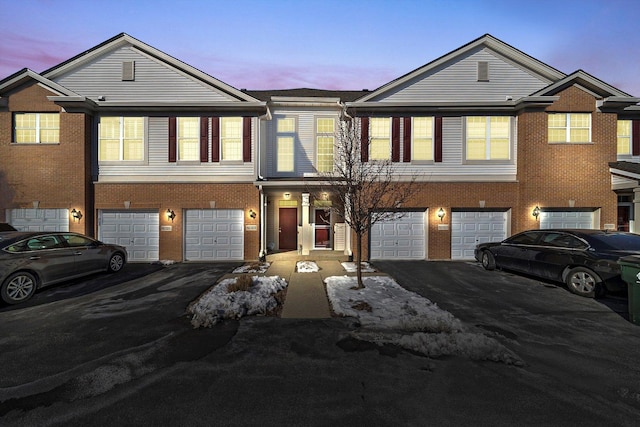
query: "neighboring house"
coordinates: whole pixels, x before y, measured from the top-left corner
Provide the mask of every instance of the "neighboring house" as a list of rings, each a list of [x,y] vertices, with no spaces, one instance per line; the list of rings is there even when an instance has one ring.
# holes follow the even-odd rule
[[[55,228],[79,231],[127,246],[132,260],[149,261],[161,259],[192,261],[255,259],[272,250],[330,250],[351,254],[351,237],[340,216],[330,213],[331,193],[318,194],[317,178],[332,168],[336,126],[344,108],[361,123],[365,161],[392,159],[401,176],[420,175],[421,192],[404,207],[404,217],[373,226],[365,248],[369,259],[471,259],[477,242],[500,240],[523,229],[561,227],[634,229],[636,190],[640,181],[640,101],[580,70],[566,75],[487,34],[373,91],[334,91],[305,89],[262,91],[237,90],[123,33],[41,74],[24,69],[0,82],[0,218],[23,228]]]

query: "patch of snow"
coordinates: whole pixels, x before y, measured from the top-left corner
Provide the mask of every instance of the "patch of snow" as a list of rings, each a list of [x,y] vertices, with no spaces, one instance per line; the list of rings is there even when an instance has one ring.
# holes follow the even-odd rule
[[[318,266],[315,262],[311,261],[298,261],[296,265],[296,271],[302,273],[316,272],[320,271]]]
[[[334,311],[338,314],[357,318],[363,328],[352,333],[353,338],[369,341],[379,345],[392,344],[433,357],[448,355],[460,355],[476,360],[489,360],[518,365],[522,364],[520,358],[494,339],[479,333],[467,331],[462,323],[450,313],[441,309],[429,300],[398,285],[393,278],[382,276],[368,276],[363,278],[364,288],[356,289],[358,279],[354,277],[343,276],[341,277],[328,277],[325,281],[330,302]]]
[[[286,288],[287,284],[285,280],[277,276],[264,277],[253,276],[253,284],[248,291],[227,292],[228,287],[235,282],[235,278],[224,279],[202,295],[188,307],[187,312],[192,314],[191,324],[196,328],[201,327],[210,327],[223,319],[235,319],[249,315],[264,315],[278,306],[275,297],[276,293]]]
[[[259,263],[246,264],[233,270],[233,274],[254,273],[260,273],[258,274],[264,273],[267,271],[271,264],[270,262],[262,262]]]
[[[348,272],[355,273],[357,270],[357,263],[353,262],[342,262],[341,264],[346,271]],[[361,262],[361,271],[364,272],[375,272],[376,270],[367,262]]]

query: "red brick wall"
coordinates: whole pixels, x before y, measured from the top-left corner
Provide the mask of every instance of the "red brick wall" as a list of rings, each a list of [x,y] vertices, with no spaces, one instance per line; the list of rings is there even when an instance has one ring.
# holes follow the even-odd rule
[[[183,261],[183,239],[184,209],[210,209],[210,201],[215,201],[215,209],[243,209],[245,214],[244,219],[245,227],[244,258],[248,260],[257,259],[259,254],[259,231],[246,231],[246,225],[254,225],[259,229],[259,191],[253,184],[208,184],[204,183],[190,184],[166,184],[162,183],[124,184],[99,183],[95,185],[96,211],[101,209],[124,210],[124,201],[131,201],[130,210],[147,209],[160,212],[160,226],[171,225],[173,231],[160,231],[160,259]],[[167,209],[174,210],[176,217],[173,222],[167,218],[166,213]],[[251,209],[258,214],[255,219],[250,218],[246,213]]]
[[[9,208],[32,208],[35,200],[40,202],[39,208],[59,208],[76,209],[85,213],[90,205],[87,200],[91,193],[88,165],[85,167],[85,159],[89,160],[90,118],[82,114],[60,113],[60,144],[13,144],[13,112],[60,112],[61,108],[45,98],[55,94],[33,83],[24,86],[8,94],[2,94],[8,97],[8,111],[0,111],[0,209],[0,220],[5,220],[5,210]],[[80,222],[70,221],[70,230],[84,233],[92,230],[93,226],[89,216]]]
[[[575,200],[575,207],[592,207],[601,208],[601,229],[605,223],[616,224],[617,200],[616,195],[611,189],[611,180],[607,162],[615,161],[617,156],[616,128],[617,118],[616,114],[596,112],[596,98],[576,87],[570,87],[559,93],[560,99],[546,109],[547,112],[592,112],[592,144],[548,144],[547,139],[547,114],[543,112],[525,112],[518,117],[518,180],[520,184],[520,204],[530,211],[537,205],[541,207],[569,207],[569,200]],[[535,220],[529,215],[528,221],[518,225],[517,230],[535,226]]]

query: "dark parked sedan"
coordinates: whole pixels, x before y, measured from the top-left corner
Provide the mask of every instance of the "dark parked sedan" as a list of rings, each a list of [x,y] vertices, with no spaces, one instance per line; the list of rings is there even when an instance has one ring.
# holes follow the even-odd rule
[[[640,235],[624,232],[576,229],[550,229],[526,231],[512,236],[501,242],[478,244],[475,250],[475,258],[488,270],[499,268],[511,270],[565,283],[571,292],[587,297],[599,296],[608,291],[617,291],[627,288],[620,275],[620,269],[617,261],[621,256],[640,254]]]
[[[0,294],[5,303],[16,304],[28,300],[37,289],[67,280],[103,271],[114,272],[120,271],[126,263],[126,248],[116,245],[106,244],[80,234],[65,232],[0,232]]]

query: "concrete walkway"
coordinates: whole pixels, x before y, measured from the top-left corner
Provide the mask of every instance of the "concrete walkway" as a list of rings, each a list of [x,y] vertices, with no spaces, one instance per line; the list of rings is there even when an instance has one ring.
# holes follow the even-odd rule
[[[347,260],[346,256],[335,254],[331,252],[323,252],[319,251],[307,256],[299,255],[295,252],[271,255],[266,258],[272,264],[264,275],[271,276],[279,276],[285,279],[288,284],[286,297],[281,316],[283,318],[331,318],[331,311],[324,283],[325,277],[348,275],[340,263]],[[319,266],[319,272],[296,272],[296,262],[304,260],[313,261]]]

